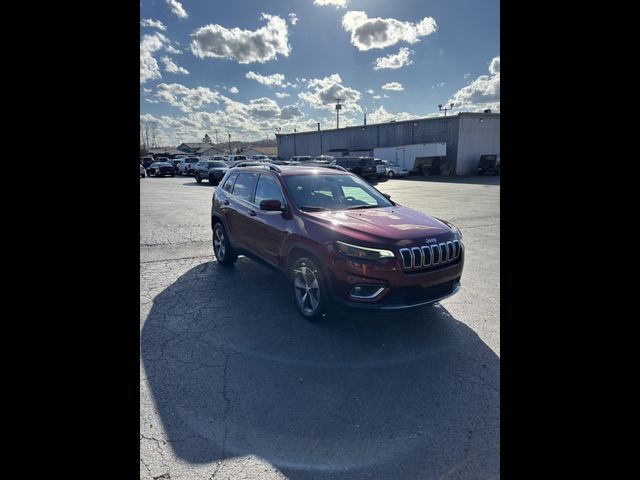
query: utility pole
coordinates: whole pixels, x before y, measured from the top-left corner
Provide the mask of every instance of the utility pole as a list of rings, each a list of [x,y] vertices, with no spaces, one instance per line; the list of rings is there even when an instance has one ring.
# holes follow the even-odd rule
[[[229,131],[228,132],[229,151],[230,156],[231,155],[233,154],[231,150],[231,135]]]
[[[218,141],[218,130],[217,128],[215,129],[214,130],[216,138],[216,144],[220,143]]]
[[[335,107],[337,118],[336,128],[339,129],[339,113],[342,108],[342,105],[340,104],[340,100],[338,97],[336,100],[336,105]]]

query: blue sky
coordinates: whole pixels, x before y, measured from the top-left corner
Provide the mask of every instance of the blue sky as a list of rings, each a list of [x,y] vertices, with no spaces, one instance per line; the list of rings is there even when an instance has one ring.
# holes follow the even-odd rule
[[[156,123],[158,145],[175,145],[183,141],[200,141],[206,132],[215,140],[214,129],[231,132],[233,140],[273,139],[276,129],[286,132],[315,129],[318,120],[324,128],[335,128],[334,97],[341,96],[345,104],[341,116],[340,127],[361,124],[366,111],[368,123],[438,115],[438,104],[454,102],[458,111],[499,110],[500,76],[499,2],[494,0],[302,0],[142,0],[140,9],[141,97],[141,120]]]

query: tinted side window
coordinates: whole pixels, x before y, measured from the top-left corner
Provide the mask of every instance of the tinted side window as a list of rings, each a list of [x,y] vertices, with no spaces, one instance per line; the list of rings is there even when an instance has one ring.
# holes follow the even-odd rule
[[[234,195],[247,201],[250,201],[255,183],[258,175],[254,173],[243,173],[239,174],[234,186],[233,191]]]
[[[237,178],[237,174],[233,174],[228,177],[223,186],[223,190],[229,193],[231,193],[234,185],[235,179]]]
[[[284,205],[284,198],[280,189],[275,179],[268,175],[261,175],[258,181],[255,196],[254,204],[259,205],[262,200],[280,200],[281,204]]]

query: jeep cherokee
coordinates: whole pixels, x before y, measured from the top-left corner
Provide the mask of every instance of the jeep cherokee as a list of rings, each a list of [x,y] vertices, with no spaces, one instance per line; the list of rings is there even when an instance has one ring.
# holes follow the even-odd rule
[[[294,303],[302,315],[311,320],[316,319],[334,305],[373,309],[392,310],[432,304],[459,291],[464,260],[464,248],[461,231],[452,224],[398,204],[360,178],[341,167],[283,166],[266,164],[259,166],[233,168],[227,172],[214,192],[212,200],[211,221],[215,257],[221,265],[233,265],[241,253],[287,274]]]

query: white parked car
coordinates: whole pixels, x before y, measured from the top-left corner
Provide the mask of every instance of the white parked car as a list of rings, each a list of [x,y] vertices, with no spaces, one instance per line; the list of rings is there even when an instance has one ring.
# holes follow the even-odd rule
[[[201,160],[195,156],[190,156],[188,157],[180,158],[176,168],[177,175],[189,175],[193,174],[195,170],[195,165]]]
[[[408,169],[403,169],[400,165],[392,163],[386,160],[381,160],[385,167],[386,173],[388,178],[402,177],[408,175]]]
[[[270,162],[271,160],[269,156],[265,155],[254,155],[249,158],[250,161],[265,162]]]

